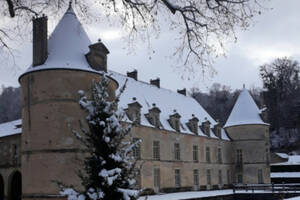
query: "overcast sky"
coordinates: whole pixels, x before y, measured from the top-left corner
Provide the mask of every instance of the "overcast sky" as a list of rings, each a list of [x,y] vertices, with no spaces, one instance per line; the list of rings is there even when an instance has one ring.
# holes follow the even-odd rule
[[[167,31],[162,32],[159,39],[153,40],[151,44],[155,53],[149,54],[147,43],[138,42],[134,52],[129,52],[126,48],[126,43],[121,38],[115,28],[106,28],[99,26],[84,25],[84,28],[94,43],[99,36],[110,51],[108,59],[108,68],[124,74],[134,69],[138,69],[138,79],[147,82],[152,78],[160,77],[162,87],[174,90],[185,88],[198,87],[204,90],[209,87],[215,82],[227,85],[234,89],[241,88],[245,82],[247,88],[254,86],[261,87],[261,81],[259,77],[259,66],[276,58],[285,56],[300,60],[300,1],[298,0],[271,0],[266,6],[274,9],[265,11],[264,10],[263,14],[255,18],[255,23],[245,32],[238,32],[238,42],[227,45],[227,56],[216,60],[214,66],[217,72],[215,76],[211,77],[207,73],[203,79],[202,74],[197,74],[193,77],[186,75],[182,79],[182,69],[177,69],[171,66],[177,65],[175,59],[169,58],[175,47],[169,44],[174,44],[174,34]],[[31,44],[25,42],[18,49],[15,58],[18,67],[11,67],[11,63],[3,61],[3,55],[0,68],[0,85],[11,86],[18,86],[18,76],[30,65],[32,56],[31,51]],[[54,28],[50,26],[50,32]]]

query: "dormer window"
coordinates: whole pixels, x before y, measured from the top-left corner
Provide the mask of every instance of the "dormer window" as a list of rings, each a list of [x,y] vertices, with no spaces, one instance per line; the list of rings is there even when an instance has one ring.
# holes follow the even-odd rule
[[[198,132],[198,125],[199,119],[197,117],[196,118],[194,114],[192,114],[192,117],[187,124],[188,128],[189,126],[190,131],[196,134],[197,136]]]
[[[217,137],[221,139],[221,128],[222,130],[220,123],[216,123],[218,124],[214,125],[214,132]]]
[[[157,107],[156,108],[156,104],[153,104],[153,106],[150,110],[149,108],[149,113],[145,115],[148,120],[151,124],[157,128],[159,128],[161,126],[160,119],[160,114],[161,110]]]
[[[202,122],[201,128],[204,134],[210,137],[210,124],[211,124],[207,119],[206,117],[204,122]]]
[[[178,114],[176,110],[174,110],[174,114],[170,115],[170,116],[169,120],[168,120],[172,128],[176,130],[178,132],[180,132],[180,120],[181,116]]]
[[[136,98],[133,98],[133,103],[128,104],[128,108],[126,109],[125,110],[127,115],[130,120],[136,123],[140,124],[141,114],[141,110],[142,106],[136,101]]]

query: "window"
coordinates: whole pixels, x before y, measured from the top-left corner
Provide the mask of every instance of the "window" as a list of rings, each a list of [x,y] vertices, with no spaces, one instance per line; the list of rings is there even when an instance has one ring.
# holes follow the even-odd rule
[[[180,187],[181,185],[181,184],[180,169],[176,169],[174,170],[175,178],[175,187]]]
[[[18,157],[18,151],[17,144],[13,144],[13,158],[15,161]]]
[[[237,149],[237,164],[241,165],[243,163],[243,159],[242,150],[241,149]]]
[[[140,159],[140,143],[138,143],[133,149],[133,155],[135,159]],[[133,138],[133,143],[135,143],[141,139],[138,138]]]
[[[209,163],[211,162],[210,155],[210,147],[206,147],[206,162]]]
[[[218,163],[222,163],[222,153],[221,148],[218,148]]]
[[[197,186],[199,185],[199,174],[198,169],[194,169],[193,172],[194,185]]]
[[[198,132],[198,123],[197,122],[193,122],[192,124],[193,128],[193,132],[197,134]]]
[[[242,174],[238,174],[237,178],[237,182],[238,184],[242,184],[243,182],[243,178]]]
[[[210,137],[210,127],[209,126],[205,126],[204,131],[208,137],[209,135]]]
[[[227,183],[230,184],[231,182],[231,175],[230,170],[227,170]]]
[[[222,183],[223,185],[222,174],[222,170],[219,170],[218,173],[218,178],[220,186]]]
[[[140,114],[139,110],[133,110],[132,113],[132,121],[134,121],[139,124],[140,122]]]
[[[160,160],[160,145],[159,141],[153,141],[153,159],[156,160]]]
[[[194,162],[198,162],[198,146],[197,145],[193,145],[193,160]]]
[[[262,169],[259,169],[258,172],[258,183],[261,184],[263,183],[263,173]]]
[[[154,187],[159,188],[160,186],[160,169],[158,168],[154,168]]]
[[[160,128],[160,123],[159,114],[154,114],[153,117],[153,125],[158,128],[159,126]]]
[[[176,160],[180,160],[180,144],[178,143],[174,143],[174,157],[175,155],[174,159]]]
[[[179,121],[180,120],[176,119],[174,121],[174,127],[177,132],[180,132],[180,126]]]
[[[207,185],[211,185],[211,170],[209,169],[208,168],[206,172],[207,178]]]

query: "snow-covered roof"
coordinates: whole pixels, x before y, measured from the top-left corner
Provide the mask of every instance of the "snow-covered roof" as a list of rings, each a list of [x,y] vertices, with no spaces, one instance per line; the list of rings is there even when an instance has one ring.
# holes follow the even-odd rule
[[[45,63],[41,65],[37,66],[30,66],[20,77],[27,73],[34,71],[46,70],[53,69],[71,69],[87,71],[97,72],[90,67],[84,55],[89,52],[89,46],[91,42],[89,38],[78,19],[72,7],[70,6],[55,28],[50,37],[48,41],[48,57]]]
[[[145,116],[145,114],[149,113],[149,109],[153,108],[153,104],[161,110],[160,116],[160,120],[162,125],[165,130],[175,131],[170,125],[168,121],[170,115],[174,114],[174,109],[182,117],[180,118],[181,124],[181,128],[180,133],[193,134],[189,129],[186,124],[191,119],[196,116],[199,120],[199,124],[207,120],[211,123],[211,128],[213,128],[217,123],[203,108],[194,98],[186,96],[170,90],[157,87],[148,83],[137,81],[132,78],[127,77],[118,73],[110,71],[112,78],[118,81],[121,88],[127,79],[126,89],[120,98],[119,106],[124,109],[128,108],[128,104],[132,103],[136,100],[141,106],[141,124],[145,126],[154,127],[154,126],[150,124]],[[222,130],[221,135],[222,139],[229,140],[224,130]],[[207,137],[201,130],[198,126],[198,135]],[[211,138],[217,138],[212,130],[211,132]]]
[[[266,123],[264,123],[260,116],[261,111],[259,109],[247,89],[243,88],[238,98],[224,127],[227,127],[239,125],[260,124],[265,125],[269,125]]]
[[[286,155],[288,156],[288,160],[287,162],[275,163],[271,165],[300,165],[300,155]],[[277,154],[278,156],[278,153]]]
[[[0,124],[0,137],[3,137],[12,135],[21,134],[22,130],[21,126],[22,122],[20,118],[19,120],[12,121]]]
[[[155,86],[128,78],[127,88],[121,98],[120,107],[127,108],[128,104],[132,102],[132,98],[136,97],[137,101],[142,105],[142,111],[141,124],[147,126],[153,127],[146,118],[145,115],[152,106],[154,102],[161,111],[160,117],[162,126],[166,130],[174,130],[170,125],[168,121],[170,115],[174,114],[175,109],[181,116],[181,133],[193,134],[189,129],[186,124],[193,117],[192,114],[199,119],[199,123],[209,120],[212,128],[218,123],[205,111],[197,101],[190,97],[185,96],[169,90],[158,88]],[[82,27],[71,6],[68,9],[54,30],[48,42],[48,50],[49,54],[45,63],[39,66],[30,67],[23,75],[32,71],[54,69],[71,69],[89,71],[100,73],[92,69],[89,65],[84,55],[90,51],[88,47],[91,43],[86,33]],[[112,78],[115,78],[118,82],[120,86],[124,83],[127,77],[112,71]],[[221,134],[222,139],[229,140],[229,139],[223,130]],[[198,133],[202,136],[206,136],[199,127],[198,128]],[[210,138],[217,138],[211,130]]]

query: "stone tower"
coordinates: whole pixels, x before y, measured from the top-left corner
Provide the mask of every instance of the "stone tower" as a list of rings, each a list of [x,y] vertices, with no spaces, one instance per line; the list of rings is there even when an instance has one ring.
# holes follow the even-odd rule
[[[80,107],[78,102],[79,98],[78,90],[82,90],[88,93],[90,90],[92,80],[100,80],[102,76],[103,72],[94,70],[90,65],[85,56],[89,51],[90,41],[77,18],[73,10],[70,6],[51,35],[47,44],[44,39],[34,38],[33,41],[39,41],[44,45],[34,44],[32,45],[41,49],[34,49],[34,63],[19,79],[22,89],[22,113],[23,129],[21,141],[22,143],[22,155],[21,162],[23,199],[59,199],[59,188],[57,182],[62,182],[67,185],[75,185],[76,188],[81,182],[76,174],[79,166],[82,161],[84,150],[79,142],[74,135],[74,131],[80,132],[82,127],[86,127],[85,118],[86,114]],[[47,20],[42,20],[39,18],[33,20],[34,30],[45,33],[47,26]],[[117,82],[111,79],[109,89],[111,98],[115,95],[115,91],[118,87]],[[34,37],[45,37],[45,35],[40,35],[34,32]],[[48,51],[48,55],[43,54]]]
[[[235,159],[234,172],[235,170],[235,183],[270,183],[269,148],[269,125],[262,120],[260,116],[261,112],[248,91],[244,88],[243,88],[224,127],[232,140]]]

